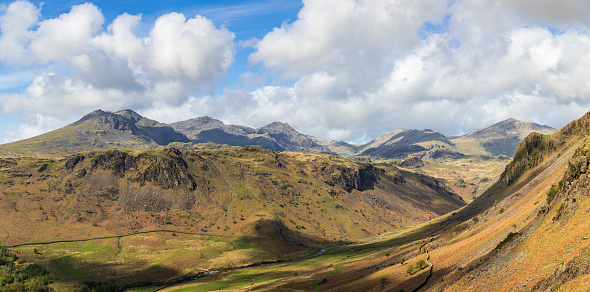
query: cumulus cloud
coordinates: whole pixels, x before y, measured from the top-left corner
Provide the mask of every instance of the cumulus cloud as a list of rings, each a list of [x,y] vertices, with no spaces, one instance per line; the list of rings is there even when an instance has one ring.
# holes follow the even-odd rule
[[[71,11],[54,19],[41,19],[41,9],[25,1],[13,2],[0,12],[0,62],[12,66],[45,66],[62,70],[38,75],[22,94],[0,94],[0,108],[4,113],[21,112],[25,124],[12,133],[31,133],[43,125],[48,127],[98,108],[113,110],[130,107],[149,117],[165,122],[172,122],[197,116],[208,115],[226,122],[257,127],[276,121],[285,121],[304,133],[327,139],[362,142],[395,128],[428,128],[450,135],[471,131],[510,117],[561,127],[590,109],[590,87],[586,77],[590,75],[590,16],[590,2],[583,0],[448,0],[305,0],[296,20],[275,28],[259,40],[239,40],[255,50],[249,57],[250,64],[257,65],[241,75],[245,88],[231,86],[215,97],[210,88],[228,72],[235,55],[234,34],[225,28],[215,27],[211,21],[201,16],[190,17],[176,13],[161,15],[147,35],[137,35],[143,25],[141,15],[122,14],[106,27],[100,9],[91,4],[75,5]],[[269,80],[278,80],[293,86],[269,84]],[[68,35],[58,35],[63,29]]]
[[[4,64],[16,68],[42,66],[58,70],[38,74],[29,86],[20,94],[0,94],[4,113],[19,113],[28,130],[9,131],[4,133],[5,141],[26,137],[31,133],[47,130],[47,120],[70,121],[94,109],[117,110],[124,108],[144,109],[161,104],[179,105],[189,99],[189,93],[211,92],[216,81],[225,76],[234,58],[234,34],[225,28],[218,28],[209,20],[199,15],[189,18],[179,13],[171,13],[160,16],[147,36],[138,36],[137,31],[142,24],[140,15],[121,14],[104,30],[105,18],[98,7],[90,3],[72,6],[71,10],[55,18],[41,19],[41,9],[26,1],[17,1],[8,5],[0,14],[0,61]]]
[[[290,113],[282,119],[311,134],[330,139],[360,141],[375,137],[383,131],[398,128],[430,128],[451,135],[474,130],[510,117],[544,123],[559,127],[581,115],[590,108],[590,90],[585,76],[590,76],[590,61],[587,52],[590,48],[588,2],[579,0],[555,1],[531,1],[527,0],[505,1],[492,0],[422,1],[347,1],[341,6],[331,2],[308,0],[295,21],[273,30],[254,46],[258,50],[249,57],[251,62],[260,63],[296,81],[291,91],[291,104],[273,99],[274,92],[257,91],[268,95],[264,108]],[[260,102],[253,91],[247,103]]]
[[[31,3],[24,1],[18,1],[8,5],[0,16],[0,60],[5,63],[12,64],[25,64],[29,63],[28,58],[29,52],[28,52],[30,28],[38,22],[40,15],[40,10]]]

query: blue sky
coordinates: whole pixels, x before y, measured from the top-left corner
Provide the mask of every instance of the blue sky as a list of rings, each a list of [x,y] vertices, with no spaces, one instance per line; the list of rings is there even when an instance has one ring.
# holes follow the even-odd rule
[[[302,2],[294,0],[278,1],[273,0],[267,1],[143,1],[136,0],[126,1],[100,1],[90,1],[99,7],[105,18],[105,24],[109,24],[119,15],[125,13],[142,15],[143,25],[138,35],[146,36],[156,19],[165,13],[176,12],[182,13],[190,17],[198,14],[204,16],[213,21],[216,26],[229,28],[236,36],[236,43],[245,42],[252,39],[260,39],[275,27],[280,27],[283,23],[296,20],[298,12],[302,6]],[[0,92],[4,93],[15,92],[22,92],[31,82],[34,76],[42,72],[44,68],[12,67],[0,66]],[[251,47],[236,45],[235,59],[233,64],[225,77],[216,84],[214,94],[220,94],[224,87],[239,87],[244,85],[239,76],[246,71],[258,71],[257,65],[249,64],[247,57],[253,51]],[[61,14],[69,12],[72,6],[88,2],[89,1],[28,1],[38,7],[42,7],[42,19],[58,18]],[[0,132],[19,123],[18,113],[6,114],[0,114]],[[6,5],[11,2],[0,2]]]
[[[429,128],[447,135],[466,133],[510,117],[560,127],[590,110],[590,87],[586,84],[590,71],[590,14],[590,2],[583,0],[519,0],[499,2],[492,0],[318,0],[292,1],[30,1],[0,1],[0,143],[31,137],[63,126],[98,108],[110,111],[130,108],[150,118],[166,123],[207,115],[229,123],[260,127],[275,121],[286,122],[303,133],[330,140],[365,142],[386,131]]]

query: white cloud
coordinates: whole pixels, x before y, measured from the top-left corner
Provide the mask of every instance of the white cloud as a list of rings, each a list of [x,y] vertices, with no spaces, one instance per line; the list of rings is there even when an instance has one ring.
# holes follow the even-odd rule
[[[397,128],[431,128],[449,135],[477,129],[510,117],[550,124],[559,127],[581,115],[590,108],[590,89],[585,77],[590,75],[590,39],[588,32],[588,1],[568,0],[563,2],[518,0],[514,1],[480,0],[458,0],[451,3],[422,1],[370,1],[347,1],[336,7],[333,2],[308,0],[299,14],[299,20],[275,29],[256,44],[257,51],[250,56],[251,62],[258,62],[296,80],[292,97],[297,103],[267,103],[261,107],[287,113],[283,119],[293,125],[300,125],[300,130],[320,137],[355,141]],[[257,101],[253,94],[248,103]],[[436,27],[429,31],[425,24]],[[273,96],[273,92],[258,91]]]
[[[232,43],[235,35],[224,28],[218,30],[210,20],[200,16],[187,20],[183,14],[171,13],[157,19],[154,27],[150,33],[150,39],[149,44],[152,48],[149,60],[149,66],[171,78],[190,78],[193,82],[213,81],[228,69],[233,60],[233,48]]]
[[[136,35],[141,24],[141,15],[120,14],[104,31],[104,16],[98,7],[90,3],[72,6],[71,11],[54,18],[41,20],[41,10],[29,2],[19,1],[9,4],[0,14],[0,62],[7,66],[55,68],[59,70],[39,73],[21,94],[0,94],[3,113],[20,113],[22,122],[27,123],[3,133],[4,140],[20,139],[47,127],[47,120],[60,121],[63,125],[95,109],[116,110],[127,108],[139,110],[162,105],[181,105],[189,99],[189,93],[213,91],[213,84],[225,76],[234,58],[234,34],[225,28],[216,28],[211,21],[199,15],[190,18],[178,13],[171,13],[160,16],[147,36]]]
[[[0,94],[3,112],[21,112],[29,128],[9,135],[31,133],[33,128],[53,124],[55,120],[70,121],[96,108],[111,110],[133,108],[151,118],[166,122],[206,115],[231,123],[258,127],[274,121],[287,122],[301,132],[328,139],[362,141],[396,128],[429,128],[450,135],[474,130],[510,117],[543,123],[558,127],[580,116],[590,108],[590,65],[589,2],[584,0],[462,0],[450,1],[428,0],[305,0],[296,20],[274,29],[260,40],[239,40],[250,45],[256,50],[248,57],[251,63],[260,65],[241,75],[245,88],[231,86],[218,96],[211,95],[211,86],[224,77],[232,63],[235,53],[234,34],[225,28],[216,28],[208,18],[171,13],[158,17],[148,35],[139,36],[137,32],[142,26],[141,15],[121,14],[103,30],[104,18],[97,7],[91,4],[75,5],[70,12],[54,19],[40,20],[40,9],[25,1],[13,2],[0,13],[0,61],[10,66],[34,66],[47,63],[70,73],[40,74],[22,94]],[[272,85],[268,80],[286,80],[294,86]],[[64,42],[48,43],[52,39],[60,39]],[[65,36],[56,34],[62,30],[69,33]]]
[[[28,51],[30,28],[38,22],[40,15],[40,10],[31,3],[24,1],[16,1],[1,11],[0,20],[0,61],[9,64],[26,64],[30,63],[28,56]]]
[[[69,13],[61,14],[59,18],[43,20],[37,24],[39,26],[33,31],[29,31],[31,56],[39,61],[44,63],[53,61],[68,62],[71,57],[75,57],[87,51],[92,37],[101,30],[104,21],[104,17],[98,8],[94,4],[87,3],[85,4],[73,6]]]

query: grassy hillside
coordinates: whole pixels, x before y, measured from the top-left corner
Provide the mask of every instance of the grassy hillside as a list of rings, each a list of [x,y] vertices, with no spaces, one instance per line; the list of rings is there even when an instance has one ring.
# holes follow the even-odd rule
[[[162,148],[146,151],[120,150],[101,150],[84,152],[61,159],[45,159],[27,158],[0,160],[0,225],[5,232],[4,243],[16,249],[20,255],[45,266],[56,280],[55,289],[70,289],[84,281],[103,282],[114,281],[118,285],[137,284],[138,279],[149,279],[153,282],[165,282],[210,270],[299,257],[313,253],[320,247],[341,245],[417,224],[459,208],[466,204],[438,180],[385,165],[353,162],[328,153],[315,154],[288,152],[279,153],[253,146],[235,150],[206,150],[182,152],[174,148]]]
[[[327,255],[289,265],[283,264],[224,273],[196,280],[192,283],[170,287],[163,291],[211,291],[217,289],[239,291],[272,291],[284,289],[297,289],[309,291],[323,291],[333,289],[341,291],[470,291],[587,291],[590,286],[590,214],[590,182],[588,158],[590,151],[590,112],[552,135],[530,134],[519,146],[514,159],[506,168],[497,182],[481,196],[461,210],[405,231],[383,234],[367,242],[331,249]],[[252,276],[249,283],[243,275]]]

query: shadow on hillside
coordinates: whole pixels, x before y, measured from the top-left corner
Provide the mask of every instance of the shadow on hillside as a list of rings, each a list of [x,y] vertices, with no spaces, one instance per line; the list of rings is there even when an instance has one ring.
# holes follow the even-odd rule
[[[151,265],[146,261],[136,260],[132,263],[126,264],[120,264],[111,262],[103,262],[96,260],[88,260],[73,256],[68,256],[51,260],[48,265],[48,269],[54,278],[59,282],[75,282],[79,283],[77,287],[97,288],[97,291],[120,291],[121,288],[126,288],[158,285],[175,282],[181,276],[180,271],[174,268],[158,265]],[[103,259],[108,261],[111,259]]]
[[[255,234],[257,236],[270,239],[275,244],[279,244],[282,246],[264,246],[276,254],[284,254],[309,248],[309,247],[328,246],[337,246],[349,244],[352,242],[342,241],[338,241],[328,240],[319,236],[310,234],[303,230],[296,231],[289,228],[279,219],[272,220],[268,219],[259,219],[254,226]]]

